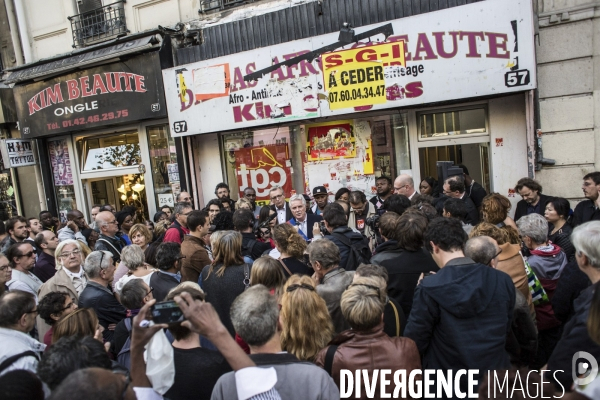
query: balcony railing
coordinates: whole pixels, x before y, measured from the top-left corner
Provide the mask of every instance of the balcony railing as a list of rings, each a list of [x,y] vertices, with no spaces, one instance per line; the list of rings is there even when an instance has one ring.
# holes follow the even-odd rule
[[[256,0],[200,0],[200,13],[204,13],[216,10],[223,10],[227,8],[233,7],[238,4],[243,3],[250,3]]]
[[[124,5],[125,1],[121,0],[111,4],[89,11],[74,16],[68,17],[72,27],[73,43],[74,48],[98,43],[104,40],[108,39],[128,33],[124,10]]]

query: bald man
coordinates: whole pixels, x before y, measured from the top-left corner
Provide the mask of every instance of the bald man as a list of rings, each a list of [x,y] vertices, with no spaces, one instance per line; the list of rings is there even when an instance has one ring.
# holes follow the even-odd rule
[[[401,174],[395,179],[394,184],[394,194],[400,194],[406,196],[410,201],[414,195],[419,193],[415,191],[413,178],[407,174]]]
[[[478,236],[468,240],[465,245],[464,252],[465,256],[480,264],[487,265],[496,269],[498,262],[498,256],[501,252],[498,243],[493,238],[486,236]]]
[[[113,256],[113,260],[118,264],[120,261],[121,251],[124,246],[123,242],[119,238],[115,236],[119,230],[118,224],[115,216],[112,212],[106,211],[101,211],[96,217],[97,226],[100,231],[99,239],[96,241],[95,250],[103,250],[111,252]]]
[[[58,231],[58,237],[59,241],[63,241],[69,239],[79,240],[87,246],[88,244],[86,239],[82,233],[84,229],[88,228],[84,215],[78,210],[72,210],[67,212],[67,225],[63,228]]]

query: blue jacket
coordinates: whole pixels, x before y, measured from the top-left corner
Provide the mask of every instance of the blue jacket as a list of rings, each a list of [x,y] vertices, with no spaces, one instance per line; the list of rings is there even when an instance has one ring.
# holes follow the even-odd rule
[[[465,257],[451,260],[437,274],[426,277],[416,289],[411,311],[404,334],[415,341],[423,359],[423,368],[448,370],[471,369],[479,369],[481,378],[484,370],[509,368],[510,364],[509,356],[505,348],[507,335],[510,331],[515,301],[515,288],[510,276],[503,272],[475,262],[468,258]],[[466,390],[466,379],[460,383]]]

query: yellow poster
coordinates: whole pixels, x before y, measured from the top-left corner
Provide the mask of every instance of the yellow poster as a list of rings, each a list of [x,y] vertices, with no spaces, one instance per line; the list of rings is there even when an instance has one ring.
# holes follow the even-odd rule
[[[405,58],[404,42],[385,43],[377,45],[323,54],[323,78],[328,95],[329,105],[331,110],[380,104],[386,102],[386,92],[384,72],[384,67],[391,66],[405,66]]]

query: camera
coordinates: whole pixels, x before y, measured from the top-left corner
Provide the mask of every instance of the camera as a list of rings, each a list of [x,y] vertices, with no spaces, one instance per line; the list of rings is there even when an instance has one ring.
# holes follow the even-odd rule
[[[319,223],[319,227],[320,231],[323,236],[328,235],[329,235],[329,232],[326,227],[324,221],[320,221]]]
[[[170,324],[182,322],[184,319],[183,313],[180,308],[175,301],[162,301],[154,304],[151,308],[152,318],[155,323],[160,324],[164,323],[166,324]]]
[[[377,232],[379,228],[379,223],[380,215],[373,215],[369,217],[368,217],[365,222],[367,226],[369,226],[373,231]]]

